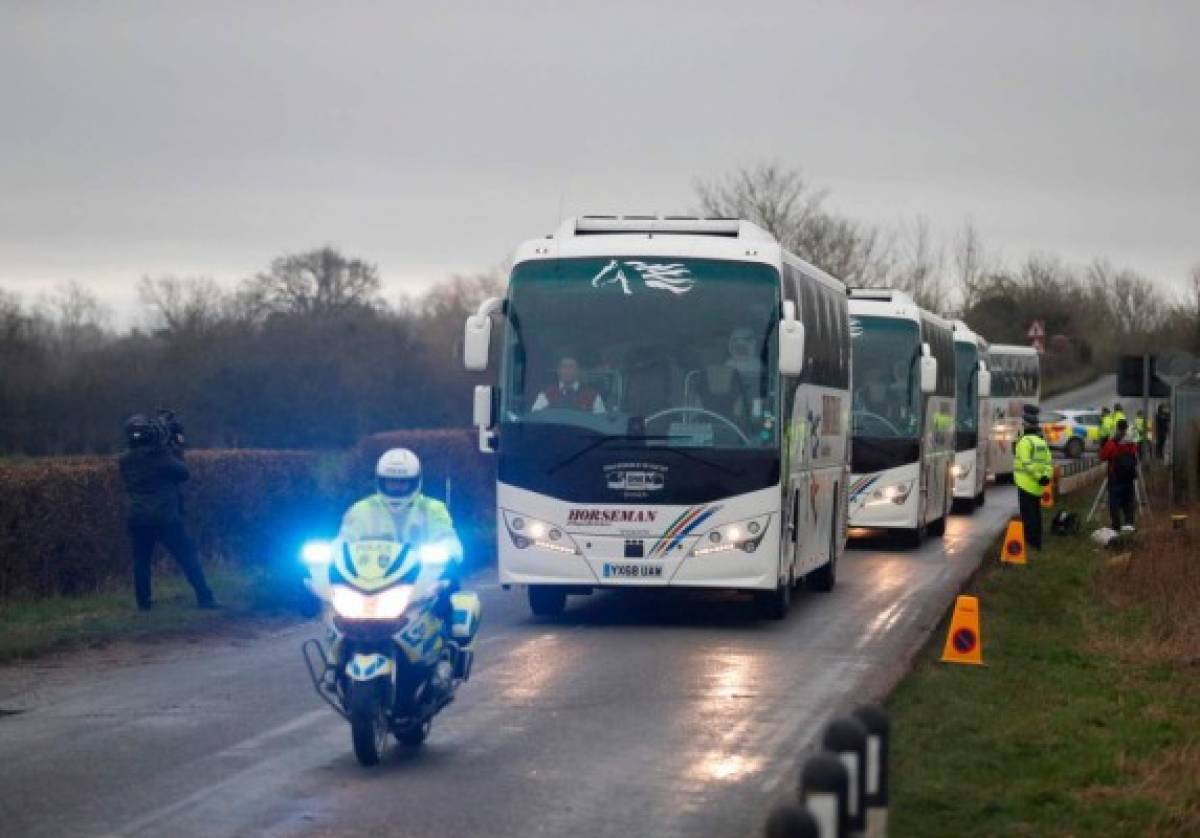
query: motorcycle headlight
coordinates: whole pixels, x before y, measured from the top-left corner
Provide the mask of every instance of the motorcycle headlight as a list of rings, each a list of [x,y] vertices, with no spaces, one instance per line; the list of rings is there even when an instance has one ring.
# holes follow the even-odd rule
[[[905,504],[915,482],[911,480],[883,486],[874,490],[865,502],[865,506],[893,503],[897,505]]]
[[[300,552],[301,561],[306,565],[322,565],[330,563],[332,559],[332,548],[329,542],[323,541],[311,541],[304,544]]]
[[[504,517],[507,529],[513,544],[519,549],[535,547],[554,552],[571,555],[578,554],[579,550],[573,540],[558,526],[519,514],[505,512]]]
[[[390,588],[376,595],[367,595],[343,585],[333,586],[331,601],[334,609],[339,616],[349,619],[398,619],[404,612],[410,603],[413,590],[412,586],[403,585]]]
[[[758,518],[745,520],[723,525],[708,531],[701,536],[690,554],[696,557],[740,549],[748,553],[756,550],[763,538],[769,523],[769,515]]]

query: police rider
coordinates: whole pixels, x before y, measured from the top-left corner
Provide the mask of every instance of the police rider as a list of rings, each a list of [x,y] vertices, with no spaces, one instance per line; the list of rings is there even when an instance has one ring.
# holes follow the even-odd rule
[[[423,560],[426,564],[439,565],[443,576],[452,581],[457,579],[463,556],[463,549],[446,504],[422,494],[422,469],[420,459],[413,451],[401,447],[386,451],[379,459],[375,468],[376,492],[354,503],[344,515],[338,538],[346,543],[369,539],[381,539],[410,544],[417,548],[433,547],[434,558],[430,559],[427,550]]]

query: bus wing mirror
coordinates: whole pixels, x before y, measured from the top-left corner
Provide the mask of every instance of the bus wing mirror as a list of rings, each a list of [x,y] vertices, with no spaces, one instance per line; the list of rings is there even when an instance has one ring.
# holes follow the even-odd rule
[[[805,347],[805,332],[804,325],[799,321],[792,318],[786,318],[780,321],[779,330],[779,370],[782,375],[789,376],[798,376],[803,370]]]
[[[928,344],[922,344],[922,355],[920,359],[920,389],[923,394],[928,395],[935,393],[937,388],[938,366],[936,358],[932,357],[930,348]]]
[[[476,313],[467,318],[464,331],[464,342],[463,359],[466,370],[476,372],[486,371],[489,363],[489,351],[491,339],[491,315],[503,309],[503,301],[499,298],[490,298],[481,303]]]
[[[986,370],[980,370],[978,377],[978,394],[980,398],[985,398],[990,397],[991,391],[991,373]]]
[[[495,389],[486,385],[477,385],[474,390],[473,413],[473,424],[482,429],[492,429],[495,425]]]

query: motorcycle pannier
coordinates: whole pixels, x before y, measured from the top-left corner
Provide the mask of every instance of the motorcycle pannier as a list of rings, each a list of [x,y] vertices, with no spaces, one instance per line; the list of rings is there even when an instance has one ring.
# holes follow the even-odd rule
[[[473,640],[477,632],[481,615],[481,604],[477,594],[469,592],[457,592],[450,597],[453,610],[452,635],[456,640],[464,641],[467,645]]]

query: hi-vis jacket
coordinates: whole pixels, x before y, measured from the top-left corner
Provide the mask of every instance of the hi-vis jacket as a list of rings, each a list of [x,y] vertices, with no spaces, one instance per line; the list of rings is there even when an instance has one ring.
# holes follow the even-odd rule
[[[439,543],[448,547],[452,563],[459,565],[463,557],[462,545],[455,531],[452,519],[445,504],[419,493],[404,511],[395,515],[380,494],[373,494],[353,504],[344,515],[338,539],[351,542],[367,539],[379,539],[406,542],[418,548],[424,544]]]
[[[1053,478],[1052,454],[1046,442],[1039,434],[1027,432],[1018,439],[1014,452],[1014,481],[1019,489],[1028,493],[1041,496],[1042,492],[1041,480]]]

